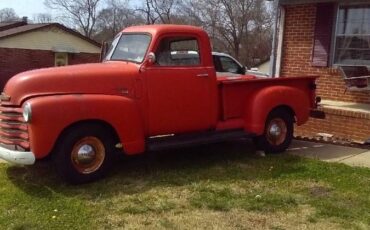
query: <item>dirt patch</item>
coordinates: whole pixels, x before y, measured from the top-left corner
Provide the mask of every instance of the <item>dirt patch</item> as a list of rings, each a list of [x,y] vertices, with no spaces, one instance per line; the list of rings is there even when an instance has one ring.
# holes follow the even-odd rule
[[[310,192],[311,196],[316,197],[326,197],[330,195],[332,190],[331,188],[320,186],[314,186],[310,188]]]
[[[111,227],[130,229],[215,229],[220,229],[224,230],[233,229],[315,229],[340,229],[340,225],[333,223],[329,220],[314,222],[309,221],[310,216],[314,213],[314,209],[308,206],[301,206],[294,212],[284,213],[286,212],[270,213],[265,213],[251,212],[243,210],[232,210],[228,212],[220,212],[204,210],[188,210],[153,214],[145,215],[130,215],[114,216],[108,215],[106,221]]]

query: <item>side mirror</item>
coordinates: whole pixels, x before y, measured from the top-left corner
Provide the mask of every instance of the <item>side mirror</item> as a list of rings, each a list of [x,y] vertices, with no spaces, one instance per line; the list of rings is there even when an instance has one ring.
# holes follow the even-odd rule
[[[156,57],[155,53],[151,52],[147,54],[146,59],[147,64],[152,65],[154,65],[156,62]]]
[[[102,62],[106,56],[108,52],[110,44],[107,42],[103,42],[102,44],[100,56],[100,62]]]
[[[244,75],[245,75],[247,70],[245,66],[244,65],[241,69],[241,74]]]

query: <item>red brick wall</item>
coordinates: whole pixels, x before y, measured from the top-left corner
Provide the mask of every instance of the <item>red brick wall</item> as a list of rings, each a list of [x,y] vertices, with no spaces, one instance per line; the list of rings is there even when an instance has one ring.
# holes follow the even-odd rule
[[[318,94],[325,99],[365,103],[370,104],[370,92],[346,92],[345,82],[334,68],[320,67],[313,67],[311,63],[315,25],[316,21],[316,4],[303,5],[286,6],[286,12],[282,60],[281,76],[286,77],[308,75],[316,75],[320,76],[318,82]],[[296,129],[295,135],[313,137],[320,133],[325,133],[332,134],[334,139],[342,139],[361,142],[370,138],[370,117],[363,113],[359,113],[323,108],[327,116],[325,120],[313,119],[303,126]]]
[[[68,64],[71,65],[79,64],[90,63],[95,63],[100,61],[100,54],[83,53],[79,53],[77,54],[69,54],[68,60]]]
[[[49,67],[53,67],[55,63],[54,52],[50,51],[36,50],[18,49],[0,48],[0,90],[2,90],[8,80],[13,76],[21,72],[33,69]],[[99,61],[99,54],[78,53],[80,54],[69,54],[69,64],[71,65],[84,63],[97,62]]]
[[[32,69],[54,66],[54,53],[50,51],[29,50],[21,49],[16,49],[0,48],[0,85],[1,91],[7,81],[7,80],[18,73]]]
[[[295,134],[296,136],[311,137],[315,137],[319,133],[325,133],[333,135],[333,140],[340,140],[353,141],[362,143],[370,138],[370,114],[363,113],[350,111],[337,110],[326,108],[323,109],[326,114],[326,120],[314,119],[310,119],[305,125],[300,127],[296,127]]]
[[[282,61],[281,76],[285,77],[309,75],[318,75],[321,77],[318,81],[318,95],[322,96],[325,99],[357,102],[370,104],[370,91],[360,92],[346,92],[346,89],[344,81],[335,68],[312,67],[311,63],[316,13],[316,4],[309,4],[304,5],[286,6],[286,12]]]

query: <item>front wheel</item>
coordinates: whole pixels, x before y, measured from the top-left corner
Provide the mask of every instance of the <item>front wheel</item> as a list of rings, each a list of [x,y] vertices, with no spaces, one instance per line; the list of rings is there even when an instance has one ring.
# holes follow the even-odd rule
[[[78,184],[90,182],[101,178],[107,171],[111,164],[111,159],[114,146],[114,139],[106,129],[99,125],[92,124],[88,125],[81,125],[68,130],[62,136],[58,143],[54,157],[54,162],[58,172],[67,182],[74,184]]]
[[[265,125],[264,134],[255,138],[255,142],[258,148],[268,153],[280,153],[285,151],[290,145],[293,138],[294,126],[293,124],[294,120],[293,116],[287,111],[282,109],[278,109],[271,112],[268,117]]]

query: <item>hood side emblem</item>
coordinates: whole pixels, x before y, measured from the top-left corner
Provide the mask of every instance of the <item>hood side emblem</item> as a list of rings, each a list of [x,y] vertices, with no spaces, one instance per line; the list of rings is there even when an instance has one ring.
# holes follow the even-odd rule
[[[118,92],[121,94],[127,96],[125,95],[129,95],[129,89],[125,88],[118,88]]]

